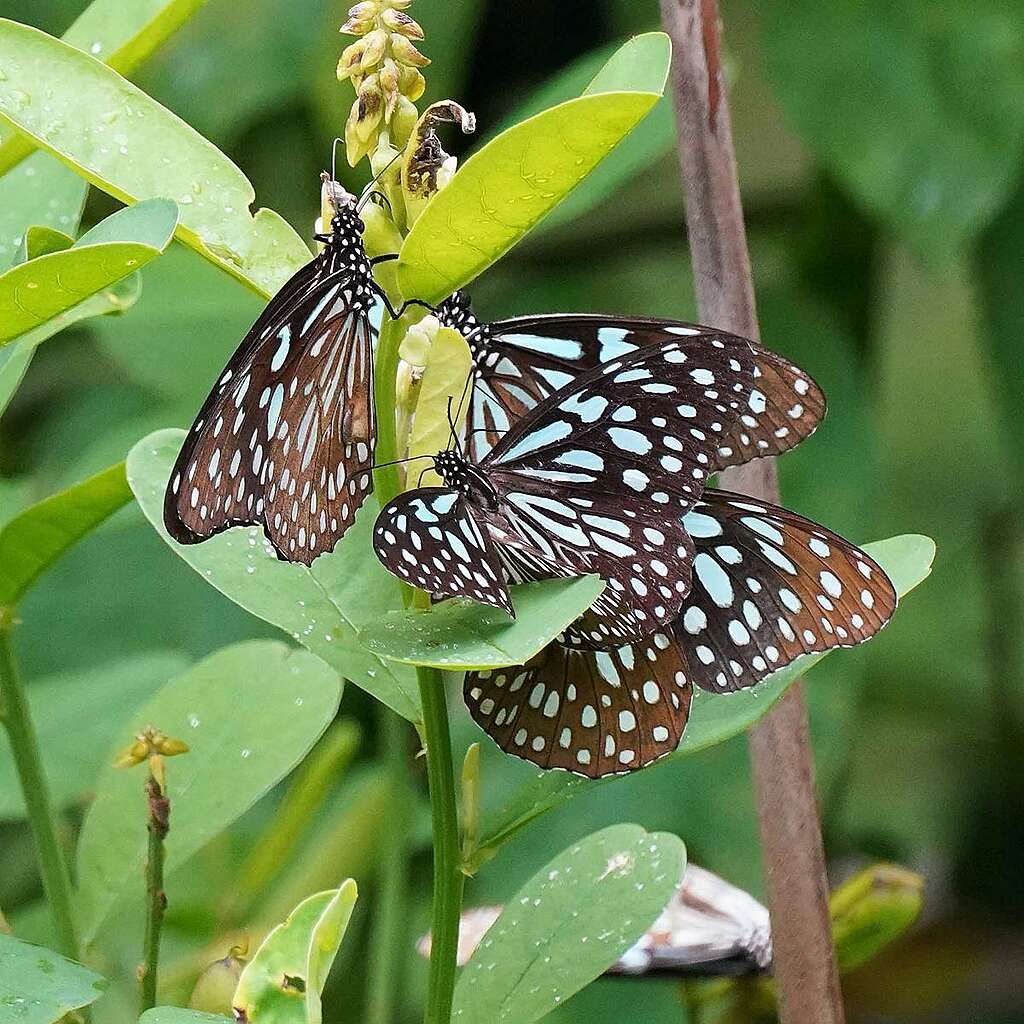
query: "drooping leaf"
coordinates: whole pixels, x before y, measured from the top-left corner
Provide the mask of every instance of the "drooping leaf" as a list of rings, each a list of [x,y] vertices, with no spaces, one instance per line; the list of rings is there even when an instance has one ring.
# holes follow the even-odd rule
[[[391,611],[362,630],[359,637],[365,648],[389,660],[450,670],[499,667],[521,664],[537,653],[600,597],[604,585],[599,576],[590,575],[571,579],[556,579],[514,586],[510,589],[517,616],[514,621],[502,610],[485,606],[468,599],[455,598],[440,603],[429,611]]]
[[[744,731],[765,714],[793,683],[831,651],[806,656],[769,677],[755,688],[726,695],[711,695],[699,691],[695,694],[687,727],[679,748],[663,761],[675,760],[708,748]],[[521,786],[498,808],[485,816],[480,847],[482,851],[494,850],[533,820],[569,799],[575,792],[612,782],[613,777],[591,780],[558,772],[539,773]],[[901,597],[928,577],[935,554],[935,544],[928,538],[916,535],[905,535],[865,545],[865,549],[888,573]]]
[[[150,725],[189,744],[190,752],[167,762],[167,784],[172,806],[166,870],[174,871],[230,824],[282,778],[305,756],[335,715],[342,687],[335,672],[314,656],[274,641],[250,641],[221,649],[166,685],[155,697],[133,715],[118,748],[129,743],[133,734]],[[79,914],[84,942],[91,942],[110,913],[122,900],[142,897],[142,881],[147,842],[144,770],[112,768],[113,750],[98,783],[96,798],[85,819],[77,852]]]
[[[180,545],[170,540],[163,526],[163,499],[173,463],[184,438],[183,430],[161,430],[142,440],[132,450],[127,460],[129,483],[145,515],[172,549],[211,584],[240,606],[285,631],[336,669],[340,675],[361,687],[411,721],[419,721],[419,703],[415,676],[410,669],[384,661],[363,648],[357,639],[358,630],[402,604],[397,582],[382,568],[372,552],[368,534],[377,511],[373,499],[367,501],[351,529],[333,553],[319,557],[311,568],[278,560],[258,528],[234,529],[196,545]]]
[[[0,532],[0,606],[14,606],[38,577],[69,548],[129,501],[132,496],[126,483],[124,464],[120,463],[29,508],[8,522]]]
[[[356,882],[349,878],[338,889],[314,894],[298,905],[283,923],[270,932],[240,976],[233,1002],[237,1014],[251,1024],[322,1024],[320,995],[347,928],[357,896]]]
[[[183,671],[189,662],[183,655],[170,652],[154,652],[130,657],[94,668],[70,670],[65,673],[33,680],[28,690],[29,707],[36,730],[53,803],[59,808],[80,800],[94,787],[111,746],[128,734],[126,724],[131,715],[169,679]],[[0,752],[0,820],[21,819],[24,815],[24,802],[12,759]],[[7,752],[6,734],[0,734],[0,751]]]
[[[77,174],[47,153],[36,153],[0,178],[0,270],[4,270],[13,262],[29,226],[34,225],[50,226],[69,235],[76,233],[88,186]]]
[[[403,295],[436,302],[474,278],[499,258],[546,215],[642,120],[660,98],[668,68],[667,38],[657,33],[629,43],[626,57],[613,56],[605,81],[618,91],[594,92],[551,108],[500,134],[461,166],[448,186],[434,196],[411,230],[402,247],[398,272]],[[639,52],[644,58],[640,65],[634,59]]]
[[[205,0],[138,0],[126,5],[123,0],[93,0],[62,36],[64,41],[94,56],[127,77],[159,46],[201,7]],[[12,135],[0,145],[0,175],[4,174],[32,153],[35,147],[25,136]]]
[[[170,242],[177,220],[176,204],[167,200],[153,199],[119,211],[82,236],[72,247],[40,256],[15,266],[0,276],[0,345],[44,327],[53,319],[77,307],[97,293],[103,293],[159,255]]]
[[[100,997],[106,986],[105,980],[98,974],[51,951],[0,932],[0,1020],[14,1024],[54,1024],[70,1012],[90,1004]]]
[[[665,908],[682,877],[686,857],[683,843],[672,834],[647,832],[637,825],[621,824],[596,832],[557,856],[523,886],[490,929],[461,974],[455,992],[453,1019],[468,1024],[533,1024],[601,974],[643,934]]]
[[[1024,148],[1024,17],[1016,0],[983,0],[979,4],[936,6],[924,0],[894,5],[881,0],[841,0],[826,4],[805,0],[767,5],[765,52],[783,107],[809,146],[861,203],[901,233],[922,259],[936,264],[956,254],[984,227],[1014,186]]]
[[[311,255],[306,245],[278,215],[266,209],[250,215],[255,190],[235,164],[181,120],[97,59],[36,29],[0,19],[0,118],[66,163],[93,184],[125,203],[156,197],[172,198],[180,207],[178,238],[267,298]],[[54,66],[61,67],[61,76],[51,74]]]
[[[467,385],[471,375],[472,357],[468,344],[461,333],[450,328],[440,327],[434,333],[419,389],[408,452],[409,456],[434,455],[448,447],[451,435],[449,411],[457,429],[468,410]],[[437,472],[430,468],[419,480],[417,468],[418,485],[431,486],[439,482]]]

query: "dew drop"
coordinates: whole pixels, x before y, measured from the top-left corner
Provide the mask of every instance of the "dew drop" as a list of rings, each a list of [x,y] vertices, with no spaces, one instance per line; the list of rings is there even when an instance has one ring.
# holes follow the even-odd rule
[[[248,759],[251,755],[251,750],[247,748],[242,748],[241,753],[241,757],[244,759]]]
[[[100,41],[94,41],[90,47],[90,54],[96,55],[100,53],[102,49],[102,45]]]

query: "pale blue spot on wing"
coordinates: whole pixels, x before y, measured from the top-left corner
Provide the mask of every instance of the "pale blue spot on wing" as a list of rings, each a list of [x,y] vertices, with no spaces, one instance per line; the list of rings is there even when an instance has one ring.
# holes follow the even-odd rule
[[[699,581],[712,600],[718,607],[725,608],[730,607],[733,602],[733,589],[728,576],[718,563],[707,553],[701,552],[696,557],[693,564],[693,570]]]
[[[579,342],[571,339],[556,338],[542,335],[526,334],[508,334],[501,337],[502,341],[513,346],[531,351],[550,355],[570,360],[579,359],[582,353],[582,348]]]

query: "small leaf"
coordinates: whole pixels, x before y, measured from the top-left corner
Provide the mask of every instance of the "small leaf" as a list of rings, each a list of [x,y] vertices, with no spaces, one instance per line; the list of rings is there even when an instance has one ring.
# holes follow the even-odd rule
[[[177,219],[176,205],[166,200],[154,199],[117,212],[86,233],[70,248],[44,255],[13,267],[0,276],[0,345],[43,326],[48,322],[76,307],[96,293],[105,291],[159,255],[170,242]]]
[[[187,742],[191,751],[167,764],[166,773],[172,807],[166,869],[172,872],[234,821],[289,772],[305,756],[333,718],[340,698],[340,682],[335,672],[314,656],[274,641],[252,641],[223,648],[171,682],[131,718],[130,726],[109,753],[108,765],[98,781],[96,798],[85,819],[77,852],[79,914],[84,942],[91,943],[109,914],[125,899],[142,898],[147,839],[143,773],[113,768],[113,755],[135,733],[150,725]]]
[[[68,549],[130,500],[131,494],[126,484],[124,464],[120,463],[29,508],[6,524],[0,532],[0,606],[14,606],[41,574]]]
[[[100,997],[107,983],[101,976],[81,965],[66,959],[51,950],[25,942],[0,932],[0,1020],[18,1024],[54,1024],[70,1012],[90,1004]]]
[[[322,1024],[320,995],[347,928],[357,896],[356,882],[349,878],[340,888],[312,895],[298,905],[285,922],[272,930],[243,971],[233,1001],[237,1016],[251,1024]]]
[[[74,245],[74,239],[65,233],[44,225],[32,225],[26,231],[14,262],[20,264],[38,257],[67,249]]]
[[[469,404],[464,400],[468,394],[467,384],[472,374],[472,357],[468,344],[461,333],[449,327],[439,327],[434,334],[427,358],[426,366],[419,388],[408,453],[410,457],[425,455],[432,456],[447,448],[451,440],[450,414],[457,429]],[[431,469],[423,474],[420,486],[430,486],[440,482],[435,470]],[[410,463],[409,472],[415,472],[418,482],[423,463],[418,467]]]
[[[28,688],[29,707],[35,726],[54,805],[57,809],[81,800],[91,790],[106,762],[108,750],[131,733],[126,724],[131,715],[170,678],[184,671],[188,663],[184,655],[170,652],[152,652],[85,669],[71,669],[61,674],[33,680]],[[6,734],[0,733],[0,821],[24,818],[24,804],[13,761],[7,754]]]
[[[650,46],[629,42],[627,56],[613,56],[603,80],[622,91],[596,91],[551,108],[500,134],[462,165],[446,188],[435,195],[414,225],[401,248],[398,273],[403,294],[432,302],[463,286],[497,260],[550,211],[642,120],[660,98],[668,68],[667,38],[655,32]],[[637,72],[636,85],[626,85],[631,66]],[[645,56],[641,70],[633,60],[638,52]]]
[[[139,1019],[139,1024],[235,1024],[234,1019],[222,1016],[179,1007],[167,1006],[159,1006],[146,1011]]]
[[[559,854],[524,885],[509,902],[464,969],[456,987],[453,1018],[467,1024],[531,1024],[547,1014],[600,975],[639,939],[665,908],[682,878],[686,858],[683,843],[672,834],[647,832],[637,825],[621,824],[599,831]]]
[[[202,6],[205,0],[136,0],[128,4],[121,0],[93,0],[61,37],[65,42],[95,56],[127,78],[158,47]],[[35,148],[25,136],[13,135],[0,145],[0,175],[4,174],[33,152]]]
[[[35,153],[0,179],[0,271],[12,264],[30,225],[48,226],[70,235],[76,233],[88,186],[81,178],[47,153]]]
[[[147,518],[170,547],[209,583],[241,607],[282,629],[353,682],[409,720],[420,720],[417,683],[411,670],[386,662],[363,648],[356,637],[359,629],[401,605],[399,586],[374,557],[368,534],[377,511],[373,498],[367,501],[349,532],[333,552],[317,559],[311,568],[279,560],[257,527],[233,529],[196,545],[180,545],[170,539],[163,525],[163,500],[171,469],[186,434],[180,430],[161,430],[140,441],[127,456],[129,483]]]
[[[181,214],[177,237],[267,298],[310,257],[310,250],[280,216],[266,209],[251,216],[249,208],[255,197],[253,187],[235,164],[179,118],[98,60],[31,27],[0,19],[0,64],[5,74],[0,83],[0,118],[118,200],[127,203],[163,196],[177,201]],[[61,67],[61,76],[53,76],[52,68]]]
[[[698,690],[695,694],[687,727],[679,748],[660,763],[684,757],[719,743],[744,731],[762,717],[793,683],[831,651],[805,656],[770,676],[755,688],[730,694],[708,694]],[[543,772],[536,775],[517,789],[498,809],[485,816],[478,858],[494,851],[521,829],[543,814],[567,801],[575,792],[614,782],[614,777],[592,780],[559,772]],[[917,535],[903,535],[864,545],[864,549],[887,571],[901,598],[928,577],[935,554],[935,545],[929,538]]]
[[[537,653],[594,603],[603,590],[604,583],[596,574],[570,579],[554,579],[510,587],[517,618],[513,620],[502,610],[482,605],[469,599],[455,598],[439,603],[429,611],[391,611],[359,633],[360,642],[370,651],[397,662],[453,670],[502,667],[521,664]]]

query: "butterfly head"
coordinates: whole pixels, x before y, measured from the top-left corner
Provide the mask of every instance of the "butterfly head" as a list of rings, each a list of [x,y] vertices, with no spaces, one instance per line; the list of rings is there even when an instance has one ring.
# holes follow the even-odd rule
[[[439,452],[435,458],[434,468],[441,477],[447,487],[457,491],[465,498],[475,503],[491,509],[497,507],[497,492],[483,471],[472,463],[458,451],[451,450]]]
[[[482,323],[474,313],[469,295],[460,290],[453,293],[438,307],[437,316],[442,325],[458,330],[468,342],[473,359],[475,369],[478,376],[489,355],[488,346],[491,328],[490,323]]]

